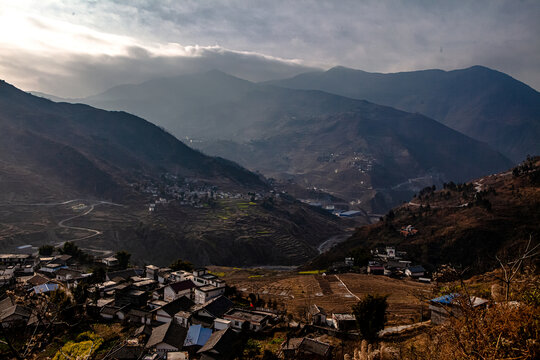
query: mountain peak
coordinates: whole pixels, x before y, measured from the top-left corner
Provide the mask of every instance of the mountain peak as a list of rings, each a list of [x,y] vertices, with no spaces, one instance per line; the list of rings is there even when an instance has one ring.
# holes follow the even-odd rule
[[[335,66],[327,70],[326,72],[329,73],[348,72],[351,71],[363,71],[361,70],[354,69],[338,65],[340,66]]]

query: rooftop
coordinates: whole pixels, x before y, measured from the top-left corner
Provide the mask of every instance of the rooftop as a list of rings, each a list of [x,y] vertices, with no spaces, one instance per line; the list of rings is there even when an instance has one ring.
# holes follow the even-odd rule
[[[333,316],[336,320],[341,321],[355,321],[356,319],[354,315],[353,314],[341,313],[334,313]]]
[[[184,346],[204,346],[212,334],[212,330],[205,328],[200,325],[193,325],[190,326],[186,337],[184,342]]]
[[[452,293],[450,294],[444,295],[434,299],[430,300],[430,302],[439,304],[444,305],[453,305],[458,304],[460,298],[465,298],[465,297],[458,293]],[[488,302],[488,300],[473,296],[472,295],[469,299],[473,307],[479,306],[484,304]]]
[[[30,255],[28,254],[0,254],[0,259],[25,259],[30,258]]]
[[[176,293],[196,287],[196,285],[190,280],[186,280],[182,281],[169,284],[168,286]]]
[[[207,285],[196,289],[197,291],[210,292],[218,290],[220,290],[224,287],[216,287],[212,285]]]
[[[56,291],[58,289],[58,285],[56,284],[48,283],[46,284],[38,285],[33,287],[33,289],[36,294],[45,293],[52,291]]]
[[[195,303],[185,296],[183,296],[167,304],[153,310],[151,310],[156,312],[160,310],[164,311],[172,317],[173,316],[180,311],[186,311],[190,309],[194,304]]]
[[[241,309],[232,309],[224,315],[225,318],[238,319],[236,320],[247,321],[254,323],[261,323],[266,317],[267,319],[267,315],[264,315],[248,311]]]
[[[150,337],[146,345],[146,348],[150,348],[155,346],[161,343],[165,343],[174,347],[181,349],[184,343],[187,333],[186,329],[179,325],[173,322],[169,322],[153,329]]]

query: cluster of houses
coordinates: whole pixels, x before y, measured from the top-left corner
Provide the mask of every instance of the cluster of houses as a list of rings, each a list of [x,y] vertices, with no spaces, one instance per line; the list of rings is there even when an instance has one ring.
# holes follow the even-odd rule
[[[144,269],[130,269],[108,272],[104,283],[94,285],[90,290],[98,300],[86,306],[92,316],[99,316],[109,321],[118,321],[129,322],[140,326],[139,337],[142,333],[147,335],[146,341],[131,341],[132,347],[123,349],[121,353],[136,353],[140,356],[145,353],[148,359],[169,358],[199,359],[226,359],[231,356],[235,348],[233,344],[238,341],[238,331],[259,332],[276,321],[276,314],[235,307],[232,301],[224,296],[226,283],[203,268],[187,271],[181,270],[177,271],[148,264]],[[140,350],[135,352],[133,346]]]
[[[308,204],[312,206],[321,208],[325,210],[338,217],[342,217],[349,218],[365,215],[365,212],[360,211],[356,210],[345,210],[336,208],[336,204],[330,204],[324,203],[318,200],[310,199],[300,199],[301,202]],[[340,204],[341,206],[344,204]]]
[[[395,247],[389,247],[382,249],[376,249],[371,251],[372,257],[368,262],[367,267],[359,269],[361,272],[373,275],[383,275],[398,278],[408,278],[427,283],[431,282],[431,279],[422,265],[414,264],[409,260],[405,260],[406,252],[402,251],[396,251]],[[355,263],[355,259],[351,257],[347,257],[341,262],[337,262],[328,268],[328,273],[339,273],[352,271]]]
[[[406,252],[398,251],[393,247],[387,247],[383,250],[376,249],[372,251],[373,259],[368,263],[367,270],[367,274],[391,276],[399,278],[406,277],[424,282],[429,282],[432,280],[427,275],[425,270],[422,265],[413,265],[411,261],[404,258],[406,256]]]
[[[164,174],[161,182],[148,181],[141,184],[131,184],[138,187],[141,192],[151,195],[152,199],[148,206],[148,211],[153,212],[161,206],[167,205],[171,201],[176,201],[179,205],[200,208],[207,206],[208,202],[220,199],[259,200],[263,199],[264,195],[259,193],[251,193],[247,194],[241,193],[235,193],[218,190],[216,186],[213,186],[195,179],[184,179],[181,181],[174,175],[168,174]]]
[[[271,329],[281,321],[276,312],[266,309],[239,307],[225,296],[226,286],[224,281],[204,268],[198,268],[191,271],[176,270],[149,265],[143,268],[118,269],[118,259],[110,257],[100,260],[106,271],[104,280],[96,281],[91,274],[84,271],[71,255],[35,256],[24,254],[0,254],[0,273],[3,289],[12,289],[11,296],[0,296],[0,327],[5,328],[27,327],[38,323],[39,314],[33,305],[40,299],[44,299],[59,288],[70,294],[80,283],[87,283],[88,297],[84,306],[87,316],[101,321],[131,324],[137,331],[109,356],[113,359],[143,359],[147,360],[168,359],[231,359],[236,355],[242,341],[241,333],[256,333]],[[373,251],[373,259],[367,267],[368,273],[384,275],[400,274],[420,279],[425,276],[423,268],[411,265],[411,261],[403,260],[405,253],[396,251],[392,246],[380,251]],[[332,335],[355,332],[357,327],[355,315],[348,313],[328,313],[321,307],[314,304],[307,309],[308,323],[315,331]],[[283,342],[279,355],[284,358],[331,359],[333,349],[331,345],[309,337],[289,338]],[[475,307],[487,306],[489,301],[474,297],[465,300],[456,293],[433,299],[429,302],[432,324],[439,324],[454,316],[459,316],[464,300],[469,305]],[[345,258],[345,264],[352,266],[355,259]]]
[[[277,323],[278,317],[274,312],[234,306],[233,302],[225,296],[226,283],[203,267],[192,271],[176,270],[149,265],[143,269],[135,268],[115,270],[119,261],[112,257],[101,260],[106,270],[104,282],[92,283],[92,274],[84,272],[72,257],[68,255],[34,257],[26,254],[2,254],[0,258],[0,271],[6,279],[3,289],[11,289],[20,295],[0,297],[0,326],[7,328],[25,327],[34,324],[37,316],[32,305],[38,299],[49,296],[54,291],[61,289],[69,293],[81,282],[87,282],[88,296],[85,306],[87,316],[103,321],[129,323],[138,329],[122,348],[116,350],[111,359],[228,359],[232,357],[241,338],[239,332],[257,333]]]

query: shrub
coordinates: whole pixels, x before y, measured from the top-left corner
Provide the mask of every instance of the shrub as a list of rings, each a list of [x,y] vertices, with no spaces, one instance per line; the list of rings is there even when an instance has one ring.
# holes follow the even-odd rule
[[[358,328],[365,339],[369,341],[376,340],[378,332],[384,328],[386,318],[385,316],[387,307],[388,307],[386,295],[374,295],[368,294],[361,300],[357,304],[352,306],[352,311],[356,318]]]
[[[54,246],[45,244],[40,247],[39,248],[38,253],[39,251],[39,255],[48,256],[52,255],[55,249]]]
[[[90,358],[90,355],[94,353],[103,343],[103,339],[98,336],[92,332],[85,332],[80,334],[77,338],[78,342],[70,341],[63,345],[61,349],[57,352],[53,359],[54,360],[81,359]]]

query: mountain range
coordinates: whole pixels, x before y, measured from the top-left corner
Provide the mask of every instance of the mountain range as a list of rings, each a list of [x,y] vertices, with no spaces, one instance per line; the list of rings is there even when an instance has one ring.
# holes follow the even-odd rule
[[[493,148],[517,163],[523,160],[526,156],[540,153],[540,93],[523,83],[503,73],[481,66],[474,66],[469,68],[451,71],[427,70],[384,74],[380,73],[373,73],[341,67],[336,67],[329,70],[304,73],[288,79],[271,81],[270,84],[297,89],[320,90],[357,99],[362,99],[389,106],[409,112],[424,114],[470,137],[487,143]]]
[[[452,180],[462,181],[488,173],[493,173],[511,166],[511,162],[485,144],[457,132],[423,115],[409,113],[364,101],[316,90],[298,90],[263,84],[257,84],[216,71],[154,80],[137,85],[122,85],[95,96],[78,100],[91,105],[112,110],[124,110],[144,117],[205,152],[234,160],[251,170],[301,188],[319,189],[365,210],[378,212],[383,211],[405,199],[426,185]]]

